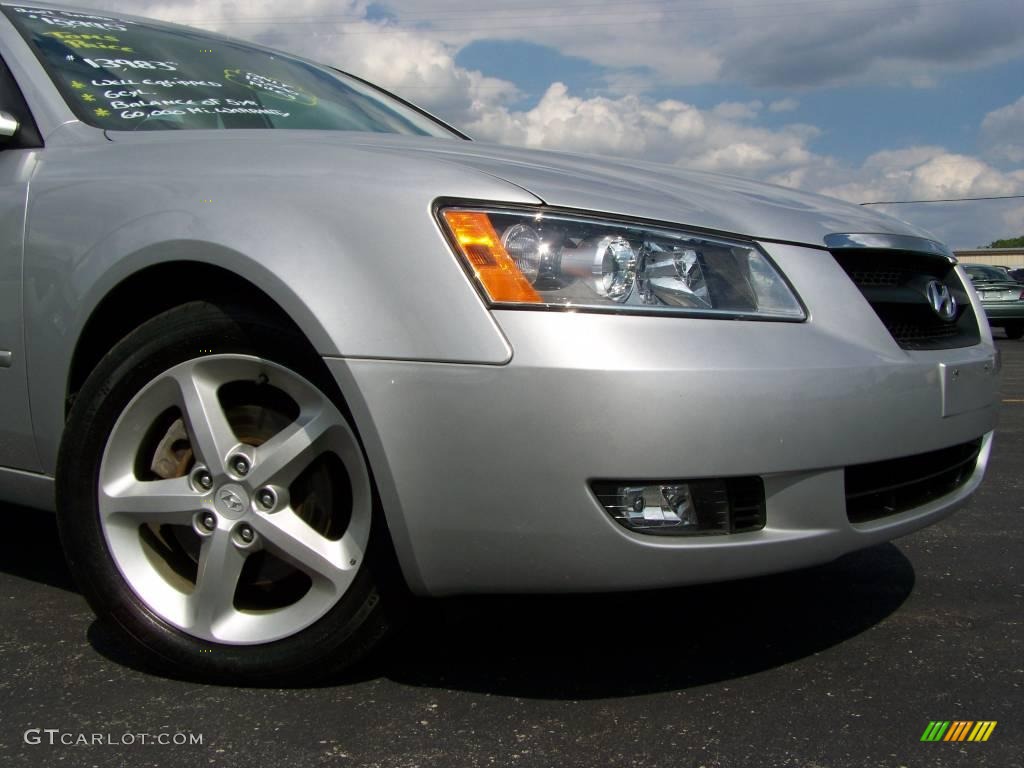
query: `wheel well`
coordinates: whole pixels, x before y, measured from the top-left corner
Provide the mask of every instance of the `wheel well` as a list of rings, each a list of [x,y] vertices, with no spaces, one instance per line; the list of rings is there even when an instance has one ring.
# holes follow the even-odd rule
[[[193,300],[207,300],[223,304],[243,303],[247,306],[272,315],[301,335],[295,323],[273,299],[246,279],[226,269],[200,262],[176,261],[148,267],[125,279],[106,295],[90,316],[76,344],[71,364],[66,392],[65,417],[86,379],[102,358],[114,345],[142,323],[173,307]]]
[[[126,278],[108,293],[92,312],[76,342],[68,377],[64,415],[66,419],[76,396],[91,373],[113,346],[143,323],[172,308],[193,301],[206,301],[223,306],[242,305],[273,320],[305,341],[311,354],[318,356],[316,348],[299,326],[275,300],[248,280],[229,270],[201,262],[173,261],[146,268]],[[378,585],[393,595],[391,599],[402,598],[408,590],[403,568],[399,561],[386,516],[378,499],[375,503],[375,516],[379,516],[383,537],[379,540],[388,564],[383,576],[386,581]],[[366,456],[366,450],[345,397],[321,360],[326,382],[338,399],[337,405],[353,429]],[[367,456],[367,466],[376,489],[372,465]]]

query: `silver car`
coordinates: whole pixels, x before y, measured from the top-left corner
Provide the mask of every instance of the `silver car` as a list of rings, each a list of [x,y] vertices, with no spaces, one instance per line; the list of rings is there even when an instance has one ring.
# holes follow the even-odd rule
[[[408,595],[633,590],[747,577],[820,563],[934,523],[962,503],[981,483],[994,431],[998,360],[982,307],[949,249],[906,224],[833,200],[738,179],[632,162],[480,144],[361,80],[284,53],[179,26],[52,6],[3,4],[0,16],[0,134],[0,500],[55,510],[69,566],[94,611],[165,665],[209,678],[253,682],[326,676],[361,657],[401,619]]]

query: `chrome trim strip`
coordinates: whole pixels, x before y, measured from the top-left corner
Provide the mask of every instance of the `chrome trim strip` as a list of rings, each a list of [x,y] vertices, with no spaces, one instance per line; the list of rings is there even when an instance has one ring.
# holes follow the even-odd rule
[[[886,249],[910,251],[942,256],[948,259],[952,263],[957,263],[952,251],[946,246],[941,243],[928,239],[914,236],[876,233],[837,233],[824,236],[824,242],[829,249]]]
[[[12,351],[0,351],[0,368],[7,368],[11,367],[12,361]]]

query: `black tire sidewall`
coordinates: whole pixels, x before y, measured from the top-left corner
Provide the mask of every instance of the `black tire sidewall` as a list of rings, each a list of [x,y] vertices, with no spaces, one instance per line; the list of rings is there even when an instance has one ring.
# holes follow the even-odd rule
[[[180,362],[214,354],[249,354],[270,360],[301,374],[335,402],[352,424],[336,385],[306,341],[288,329],[237,308],[226,308],[205,302],[194,302],[171,310],[143,324],[111,350],[87,379],[69,414],[59,456],[57,475],[58,527],[69,566],[84,596],[98,615],[141,645],[158,664],[185,676],[248,683],[295,681],[316,673],[320,675],[345,668],[361,658],[386,631],[388,626],[377,585],[386,557],[381,554],[383,525],[374,493],[375,512],[367,556],[351,586],[339,602],[315,623],[288,638],[261,645],[221,645],[195,638],[169,624],[152,611],[127,584],[110,555],[100,523],[97,488],[101,460],[110,432],[126,405],[149,381]]]

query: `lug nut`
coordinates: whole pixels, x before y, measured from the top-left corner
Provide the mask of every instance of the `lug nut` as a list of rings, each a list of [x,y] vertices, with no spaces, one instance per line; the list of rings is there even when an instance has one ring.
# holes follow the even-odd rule
[[[268,510],[274,507],[276,502],[276,495],[271,489],[262,489],[258,495],[258,501],[261,507]]]
[[[195,478],[197,485],[206,490],[209,490],[213,484],[213,479],[209,472],[202,470],[196,474]]]
[[[248,473],[250,466],[248,459],[243,456],[237,456],[232,459],[231,465],[238,476],[244,476]]]
[[[200,520],[201,526],[208,531],[212,531],[216,529],[217,521],[215,516],[213,513],[207,512],[202,515]]]
[[[252,528],[247,525],[241,525],[238,530],[238,536],[244,543],[249,544],[254,540],[255,534]]]

